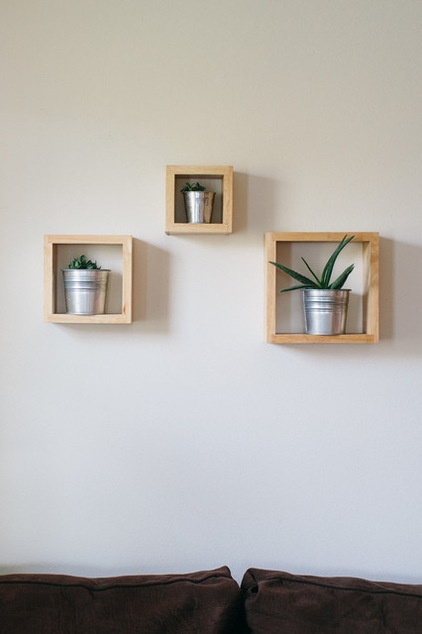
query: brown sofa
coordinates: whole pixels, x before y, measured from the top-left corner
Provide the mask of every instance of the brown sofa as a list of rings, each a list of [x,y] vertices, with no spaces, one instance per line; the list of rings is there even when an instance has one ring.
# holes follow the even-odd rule
[[[250,569],[245,573],[242,583],[244,609],[248,626],[247,632],[255,634],[283,633],[294,634],[422,634],[422,585],[411,585],[368,581],[361,579],[346,577],[323,577],[295,575],[284,572]]]
[[[294,575],[284,572],[250,568],[245,574],[240,589],[226,566],[219,569],[186,574],[127,576],[100,578],[88,578],[65,575],[35,574],[14,574],[0,576],[0,634],[279,634],[420,634],[422,630],[422,586],[374,582],[353,578],[336,578]]]

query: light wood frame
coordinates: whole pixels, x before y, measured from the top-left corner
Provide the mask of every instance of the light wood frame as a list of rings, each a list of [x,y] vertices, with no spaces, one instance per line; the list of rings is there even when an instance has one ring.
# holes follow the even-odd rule
[[[132,236],[124,235],[44,235],[44,321],[52,323],[81,324],[132,324]],[[57,312],[57,274],[58,250],[61,245],[98,245],[107,247],[107,245],[117,245],[121,247],[122,255],[122,288],[121,313],[109,313],[94,315],[75,315]]]
[[[379,339],[379,233],[348,232],[303,232],[292,232],[288,233],[272,232],[265,235],[266,298],[266,339],[268,343],[281,344],[307,344],[311,343],[334,344],[349,344],[378,343]],[[276,298],[279,291],[277,287],[277,268],[268,262],[277,260],[277,244],[281,242],[340,242],[346,233],[355,236],[354,241],[362,243],[362,259],[367,281],[367,286],[363,298],[363,333],[353,333],[333,336],[317,335],[308,335],[300,333],[276,333],[277,313],[277,307]]]
[[[168,165],[166,169],[166,234],[232,234],[233,200],[233,166],[199,166],[187,165],[183,166],[173,165]],[[179,185],[183,186],[188,180],[201,180],[201,178],[216,180],[221,190],[222,201],[221,206],[221,222],[216,222],[196,224],[180,220],[181,215],[179,209],[183,203],[183,198],[180,194]]]

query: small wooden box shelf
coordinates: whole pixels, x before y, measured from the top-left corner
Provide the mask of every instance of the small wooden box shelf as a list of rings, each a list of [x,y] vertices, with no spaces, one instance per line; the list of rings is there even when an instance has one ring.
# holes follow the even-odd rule
[[[52,323],[105,324],[128,324],[132,322],[132,236],[121,235],[44,235],[44,321]],[[79,257],[83,252],[90,259],[97,259],[102,268],[111,268],[106,314],[93,315],[75,315],[66,313],[64,303],[64,293],[61,269],[66,268],[70,260],[74,257]]]
[[[233,166],[182,166],[168,165],[166,175],[166,234],[232,234],[233,198]],[[200,181],[207,189],[216,193],[211,223],[195,224],[187,222],[184,207],[183,195],[180,191],[187,181]]]
[[[354,261],[356,269],[350,278],[350,285],[355,286],[359,269],[362,273],[361,280],[356,282],[362,287],[351,294],[350,302],[355,301],[359,305],[354,308],[354,315],[350,314],[353,307],[349,306],[348,326],[352,315],[351,331],[343,335],[328,336],[322,335],[307,335],[303,332],[297,332],[297,326],[293,325],[294,332],[285,332],[289,329],[286,319],[280,319],[280,315],[292,313],[293,324],[300,323],[302,293],[298,291],[280,294],[281,288],[294,285],[294,280],[281,272],[269,261],[278,261],[294,269],[303,270],[300,266],[302,254],[309,262],[306,248],[325,248],[322,243],[340,242],[346,233],[333,232],[301,233],[287,233],[273,232],[265,234],[266,302],[267,313],[266,328],[267,342],[278,344],[304,343],[347,344],[378,343],[379,339],[379,233],[362,233],[347,232],[347,235],[355,235],[354,239],[341,254],[340,258],[346,257],[346,265]],[[333,250],[333,246],[328,245],[328,256]],[[295,243],[300,243],[300,250],[296,250]],[[359,249],[359,254],[348,249]],[[359,255],[360,262],[356,262],[356,255]],[[310,243],[320,243],[309,247]],[[294,262],[291,256],[294,250]],[[323,263],[327,260],[324,254]],[[279,326],[281,320],[283,325]]]

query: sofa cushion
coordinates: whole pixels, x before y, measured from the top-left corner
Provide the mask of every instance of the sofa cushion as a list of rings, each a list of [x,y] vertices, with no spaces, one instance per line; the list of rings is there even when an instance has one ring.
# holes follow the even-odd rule
[[[0,577],[0,631],[10,634],[183,634],[191,633],[212,634],[231,634],[236,631],[239,612],[240,589],[226,566],[215,570],[181,574],[130,576],[102,578],[88,578],[63,575],[35,574],[13,574]]]
[[[245,607],[245,617],[251,634],[326,634],[419,634],[422,630],[422,585],[411,585],[370,581],[356,578],[303,576],[283,572],[258,569],[248,569],[242,581],[242,590]]]

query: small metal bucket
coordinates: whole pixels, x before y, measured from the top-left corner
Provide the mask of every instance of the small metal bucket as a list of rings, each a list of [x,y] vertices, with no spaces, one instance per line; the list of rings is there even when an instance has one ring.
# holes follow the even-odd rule
[[[66,313],[73,314],[104,314],[108,282],[110,270],[104,269],[62,269],[66,309]]]
[[[350,290],[312,289],[304,289],[302,292],[306,334],[321,335],[336,335],[345,334],[349,296]]]
[[[212,215],[215,192],[193,191],[186,191],[188,192],[183,192],[185,204],[186,215],[188,223],[210,223]]]

